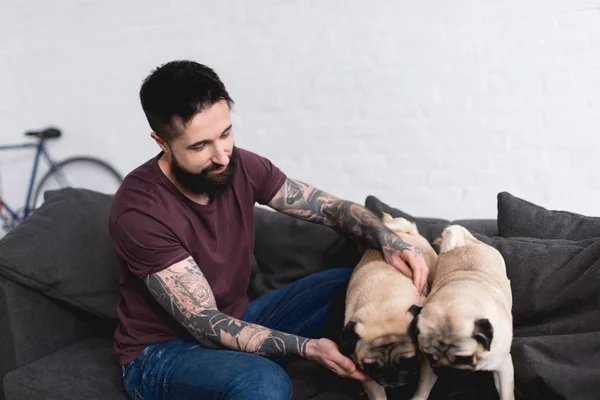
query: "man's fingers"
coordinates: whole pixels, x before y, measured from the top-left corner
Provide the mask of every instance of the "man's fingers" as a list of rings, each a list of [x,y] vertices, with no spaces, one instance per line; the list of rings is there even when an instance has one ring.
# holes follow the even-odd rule
[[[421,293],[423,289],[424,283],[424,279],[425,271],[422,265],[417,261],[416,260],[414,267],[415,272],[415,276],[414,283],[419,293]]]
[[[423,257],[414,257],[411,253],[407,260],[414,274],[413,282],[419,293],[422,293],[424,287],[427,280],[428,272],[428,268]]]
[[[426,270],[424,269],[420,269],[419,272],[419,280],[417,286],[418,292],[421,293],[422,293],[423,290],[425,285],[426,279]]]
[[[354,379],[356,379],[362,381],[368,380],[369,378],[365,373],[358,369],[354,363],[350,360],[348,359],[349,363],[345,362],[343,367],[347,377]]]
[[[353,379],[355,379],[361,381],[365,381],[370,379],[365,373],[357,369],[355,365],[352,362],[351,365],[347,365],[339,366],[339,368],[340,372],[336,372],[339,376],[346,377]]]
[[[330,367],[330,370],[336,374],[340,376],[344,375],[343,374],[342,370],[340,369],[336,366],[332,367]]]
[[[340,352],[331,358],[331,364],[330,369],[339,376],[346,377],[354,379],[361,381],[365,381],[370,379],[366,374],[358,369],[355,364],[352,360],[344,356]]]
[[[398,269],[404,274],[410,278],[413,278],[413,272],[409,266],[404,262],[402,260],[398,260],[397,258],[396,262]]]
[[[335,361],[341,369],[343,369],[345,373],[351,374],[355,372],[356,371],[356,367],[353,361],[348,358],[340,354],[340,358],[335,360]]]
[[[423,259],[420,260],[419,277],[419,284],[418,289],[419,287],[419,293],[422,293],[423,290],[427,281],[428,273],[428,268],[426,264]]]
[[[370,377],[368,376],[363,372],[357,369],[353,374],[349,376],[350,378],[355,379],[361,381],[365,381],[370,380]]]
[[[336,364],[333,364],[329,369],[337,375],[343,377],[345,377],[349,375],[349,373],[345,370]]]
[[[338,358],[337,356],[334,362],[338,370],[341,372],[335,372],[339,375],[359,380],[365,380],[369,377],[366,375],[357,368],[354,362],[350,359],[340,354]]]

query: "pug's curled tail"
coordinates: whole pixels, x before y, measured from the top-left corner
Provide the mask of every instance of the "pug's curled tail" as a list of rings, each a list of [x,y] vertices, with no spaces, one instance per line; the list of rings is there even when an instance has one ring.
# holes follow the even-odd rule
[[[440,254],[450,251],[458,247],[464,246],[468,244],[478,242],[478,241],[467,229],[462,226],[458,225],[450,225],[443,230],[441,237],[440,250]]]

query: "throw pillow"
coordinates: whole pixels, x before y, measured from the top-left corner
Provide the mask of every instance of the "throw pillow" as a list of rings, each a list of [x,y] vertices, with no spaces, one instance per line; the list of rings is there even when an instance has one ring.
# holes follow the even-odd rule
[[[597,288],[600,277],[600,239],[588,239],[577,241],[554,239],[487,237],[474,233],[477,238],[494,247],[501,253],[506,263],[507,275],[511,281],[513,297],[513,313],[515,329],[532,334],[557,334],[574,332],[594,328],[600,332],[600,317],[597,325],[590,326],[589,311],[600,312],[600,292]]]
[[[562,398],[569,399],[594,399],[600,389],[600,370],[592,367],[598,360],[600,337],[600,292],[597,287],[600,280],[600,239],[588,239],[576,241],[553,239],[487,237],[474,234],[481,240],[497,248],[504,257],[513,295],[513,311],[514,337],[512,350],[517,392],[521,393],[521,398],[534,399]],[[576,384],[563,384],[572,379]]]
[[[498,227],[501,237],[529,237],[551,239],[560,239],[579,240],[589,238],[600,237],[600,218],[587,216],[562,210],[550,210],[515,196],[507,192],[500,192],[497,197],[498,219]]]
[[[30,289],[40,292],[50,298],[64,302],[100,317],[117,318],[115,308],[120,294],[118,280],[117,258],[110,241],[107,224],[112,196],[82,189],[67,188],[46,193],[43,205],[32,213],[27,219],[7,233],[0,241],[0,275]]]

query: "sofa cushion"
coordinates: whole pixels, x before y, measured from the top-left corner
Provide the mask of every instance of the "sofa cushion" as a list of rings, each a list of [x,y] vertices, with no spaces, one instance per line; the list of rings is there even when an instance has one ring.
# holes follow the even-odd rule
[[[598,358],[600,351],[600,341],[599,334],[595,332],[583,333],[535,335],[527,336],[518,333],[514,339],[511,351],[515,368],[516,388],[515,392],[517,400],[575,399],[580,400],[598,400],[600,391],[600,370],[598,366]]]
[[[111,339],[89,338],[73,344],[11,372],[5,376],[5,392],[8,399],[15,400],[44,399],[51,400],[74,399],[98,400],[111,399],[121,399],[125,400],[129,398],[123,388],[121,370],[117,359],[112,349],[112,343]]]
[[[562,210],[550,210],[515,196],[507,192],[500,192],[497,197],[498,218],[498,227],[501,237],[529,237],[553,239],[562,239],[577,240],[596,237],[600,237],[600,218],[588,216]]]
[[[77,399],[106,400],[129,399],[123,387],[121,369],[114,355],[111,339],[91,338],[79,341],[56,352],[9,373],[5,378],[5,391],[8,399],[15,400],[44,399],[50,400]],[[294,360],[283,365],[289,375],[293,386],[292,400],[322,399],[326,400],[337,399],[342,400],[361,399],[358,395],[362,390],[361,382],[341,378],[314,361],[304,360]]]
[[[112,196],[83,189],[68,188],[46,192],[44,204],[33,212],[27,219],[7,233],[0,241],[0,275],[33,290],[40,292],[50,298],[64,302],[98,316],[116,318],[115,308],[119,295],[117,260],[108,233],[108,218]]]
[[[340,235],[330,227],[298,219],[284,214],[259,207],[255,207],[255,246],[254,251],[256,264],[254,266],[249,292],[252,298],[256,298],[293,281],[317,272],[333,268],[353,268],[359,261],[361,254],[357,243]]]

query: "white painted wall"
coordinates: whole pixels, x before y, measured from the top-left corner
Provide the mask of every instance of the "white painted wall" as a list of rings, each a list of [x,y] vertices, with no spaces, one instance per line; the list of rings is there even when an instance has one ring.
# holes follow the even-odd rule
[[[361,204],[370,193],[412,214],[453,218],[496,217],[496,194],[504,189],[545,206],[600,216],[600,172],[596,160],[600,147],[600,0],[541,0],[371,1],[344,0],[334,1],[165,1],[2,0],[0,16],[0,143],[20,142],[23,131],[56,123],[66,135],[49,148],[57,158],[80,153],[101,156],[125,173],[157,153],[138,101],[139,84],[152,68],[174,58],[190,58],[210,65],[219,73],[237,103],[234,115],[237,144],[267,156],[289,175]],[[32,154],[20,151],[11,155],[0,153],[0,166],[5,197],[13,204],[23,198]]]

